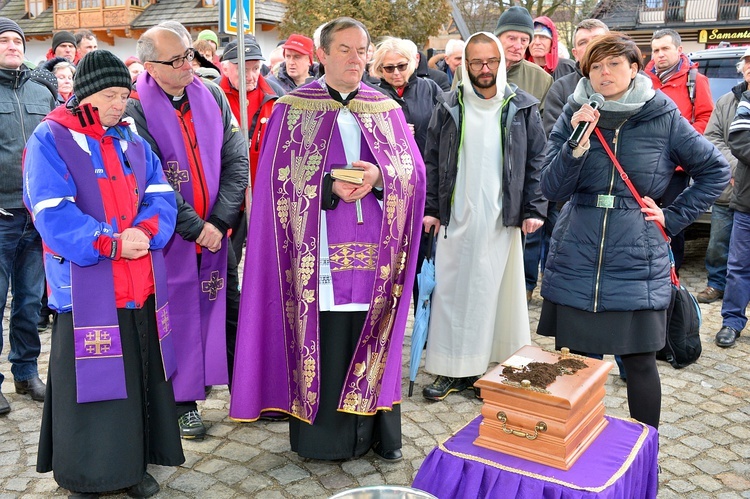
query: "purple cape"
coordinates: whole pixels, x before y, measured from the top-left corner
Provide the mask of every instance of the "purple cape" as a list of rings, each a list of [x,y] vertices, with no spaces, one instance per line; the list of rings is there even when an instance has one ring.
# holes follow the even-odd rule
[[[262,411],[283,411],[305,422],[315,421],[320,395],[318,274],[321,196],[324,173],[333,166],[347,163],[335,133],[337,116],[343,108],[317,80],[278,100],[270,118],[260,158],[247,241],[254,241],[246,255],[230,411],[232,419],[256,420]],[[382,218],[374,254],[373,290],[366,300],[371,305],[341,393],[338,411],[369,416],[401,401],[401,365],[404,332],[410,306],[410,292],[415,272],[425,195],[425,169],[420,153],[397,103],[361,83],[359,94],[347,105],[362,130],[362,158],[370,157],[380,166],[384,182]],[[342,203],[335,210],[354,210],[353,204]],[[372,202],[367,195],[362,205]]]
[[[196,243],[185,240],[176,233],[164,249],[177,368],[173,382],[175,401],[192,401],[205,399],[205,386],[228,384],[225,326],[226,302],[227,238],[223,240],[221,249],[216,253],[203,249],[200,268],[196,263]],[[170,99],[147,72],[139,76],[137,87],[150,134],[158,145],[163,169],[168,180],[175,190],[179,192],[188,204],[194,207],[193,180],[181,128]],[[198,77],[186,87],[203,175],[207,189],[209,214],[218,195],[221,167],[221,137],[223,133],[220,110],[215,99]]]

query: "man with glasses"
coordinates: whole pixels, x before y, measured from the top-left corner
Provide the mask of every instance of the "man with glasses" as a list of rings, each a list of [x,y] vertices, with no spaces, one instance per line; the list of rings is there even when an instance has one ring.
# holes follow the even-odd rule
[[[230,383],[239,299],[236,258],[227,237],[227,232],[237,220],[248,182],[248,164],[247,151],[224,94],[217,85],[205,85],[194,75],[191,62],[195,57],[187,34],[180,24],[173,26],[158,25],[146,31],[137,42],[137,55],[146,69],[136,80],[136,91],[128,103],[126,113],[134,122],[139,134],[145,138],[161,160],[166,177],[175,190],[178,210],[175,234],[165,250],[171,317],[177,365],[173,383],[182,438],[202,439],[207,431],[197,410],[196,401],[205,399],[205,387]]]
[[[428,336],[425,370],[438,375],[434,382],[422,391],[428,400],[442,400],[450,393],[470,388],[491,362],[502,362],[521,347],[530,343],[530,330],[524,292],[524,273],[521,234],[533,232],[542,226],[548,205],[542,196],[539,183],[546,141],[536,98],[506,81],[505,58],[500,41],[490,33],[476,33],[466,41],[463,71],[469,77],[462,79],[460,88],[440,96],[429,126],[425,156],[428,183],[423,230],[442,229],[436,254],[436,280]]]

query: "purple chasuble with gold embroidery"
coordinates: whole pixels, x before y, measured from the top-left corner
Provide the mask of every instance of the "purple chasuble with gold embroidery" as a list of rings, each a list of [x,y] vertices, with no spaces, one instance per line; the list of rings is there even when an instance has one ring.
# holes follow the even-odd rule
[[[221,249],[215,254],[203,248],[199,269],[197,262],[195,242],[186,241],[176,233],[164,250],[167,273],[171,316],[177,365],[177,370],[173,379],[174,394],[176,402],[201,400],[205,399],[205,386],[228,384],[225,325],[226,309],[227,237],[222,242]],[[193,193],[193,180],[180,124],[169,97],[157,84],[149,74],[144,72],[137,79],[137,89],[147,123],[149,132],[158,146],[163,169],[170,184],[193,207]],[[215,99],[198,77],[186,88],[205,184],[207,188],[208,215],[218,195],[221,168],[221,138],[223,131],[221,112]]]
[[[95,265],[80,266],[70,261],[72,310],[74,332],[77,402],[82,403],[121,399],[127,398],[122,346],[116,306],[113,268],[111,259],[104,259]],[[58,152],[65,163],[76,185],[76,206],[84,213],[100,221],[107,220],[99,184],[91,156],[78,145],[67,128],[50,119],[47,123],[54,137]],[[157,329],[165,375],[165,379],[169,379],[176,369],[167,301],[166,274],[161,250],[153,250],[149,252],[155,284],[156,298]],[[140,203],[146,190],[145,152],[141,142],[133,141],[123,150],[137,183],[137,192]]]
[[[332,99],[319,81],[303,86],[278,100],[273,109],[260,158],[247,240],[263,241],[247,253],[244,270],[230,416],[238,420],[256,420],[263,411],[283,411],[305,422],[314,422],[320,399],[319,324],[319,291],[321,191],[325,172],[347,163],[336,121],[344,106]],[[359,93],[347,106],[362,131],[360,159],[369,160],[380,167],[383,178],[383,208],[372,194],[362,200],[365,224],[357,227],[354,203],[342,203],[326,213],[335,299],[336,303],[370,303],[365,325],[350,363],[337,410],[358,415],[372,415],[401,401],[401,357],[422,222],[425,193],[425,172],[421,156],[397,102],[360,83]]]

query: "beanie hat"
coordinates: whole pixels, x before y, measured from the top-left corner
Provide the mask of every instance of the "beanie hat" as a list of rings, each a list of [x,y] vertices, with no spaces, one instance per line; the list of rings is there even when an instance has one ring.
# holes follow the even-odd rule
[[[79,61],[73,84],[73,91],[79,102],[91,95],[108,88],[117,87],[131,89],[132,85],[131,76],[128,69],[122,61],[112,53],[106,50],[97,50],[88,53]]]
[[[284,55],[286,55],[286,50],[292,50],[308,56],[311,65],[313,61],[314,43],[312,39],[298,34],[291,34],[282,46],[284,50]]]
[[[75,37],[71,32],[67,31],[59,31],[53,35],[52,44],[52,51],[54,52],[57,48],[57,47],[63,43],[70,43],[74,46],[76,46],[76,42]]]
[[[203,30],[197,36],[196,40],[205,40],[214,42],[217,48],[219,46],[219,42],[217,34],[210,30]]]
[[[512,6],[504,11],[498,21],[494,34],[497,36],[507,31],[516,31],[528,34],[530,38],[534,38],[534,24],[531,16],[527,10],[520,6]]]
[[[25,52],[26,44],[25,35],[18,24],[14,21],[5,17],[0,17],[0,34],[8,31],[12,31],[18,34],[23,41],[24,49]]]

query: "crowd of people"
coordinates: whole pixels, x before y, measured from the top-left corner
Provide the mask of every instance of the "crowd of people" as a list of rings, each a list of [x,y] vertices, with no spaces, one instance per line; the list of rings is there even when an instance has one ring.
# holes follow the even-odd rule
[[[662,402],[655,354],[664,346],[671,293],[670,270],[680,268],[684,228],[712,206],[712,227],[706,259],[708,282],[698,301],[724,300],[717,346],[732,347],[745,326],[750,287],[747,259],[750,176],[750,48],[737,65],[745,80],[714,105],[706,79],[684,53],[678,32],[667,29],[653,33],[651,61],[646,66],[636,42],[591,18],[576,25],[570,59],[562,56],[555,22],[514,5],[502,13],[494,30],[447,42],[443,56],[428,59],[411,40],[384,36],[373,40],[364,23],[344,16],[325,23],[311,37],[294,33],[266,55],[252,34],[221,47],[215,32],[201,31],[195,40],[180,22],[164,21],[140,35],[135,54],[124,60],[98,46],[93,32],[56,32],[46,61],[32,70],[24,58],[26,38],[16,22],[0,17],[0,101],[8,110],[1,122],[0,243],[1,297],[11,292],[10,357],[16,392],[44,403],[37,465],[77,498],[125,489],[131,497],[151,497],[160,489],[147,464],[178,466],[185,461],[180,440],[207,438],[199,406],[216,384],[230,386],[229,416],[239,422],[288,421],[291,450],[306,458],[341,461],[373,452],[385,461],[400,461],[402,349],[416,278],[435,233],[435,284],[424,369],[437,377],[422,393],[433,402],[473,387],[488,368],[532,342],[527,303],[541,278],[542,311],[537,333],[555,337],[555,345],[589,356],[615,355],[627,388],[631,417],[658,428]],[[47,385],[39,378],[40,333],[52,324],[52,338]],[[617,172],[609,150],[627,172],[641,198],[636,200]],[[12,409],[0,392],[0,416]],[[237,123],[246,110],[247,138]]]

